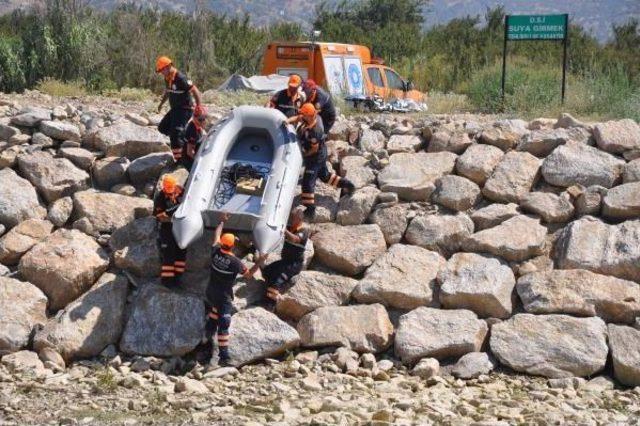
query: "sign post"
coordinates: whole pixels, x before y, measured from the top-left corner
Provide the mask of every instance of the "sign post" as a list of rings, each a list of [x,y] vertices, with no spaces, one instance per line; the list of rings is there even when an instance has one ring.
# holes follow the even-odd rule
[[[563,64],[561,98],[563,105],[565,99],[567,56],[568,32],[568,14],[562,14],[558,15],[505,15],[505,31],[503,51],[502,84],[502,101],[504,106],[506,74],[507,41],[553,41],[560,40],[563,44]]]

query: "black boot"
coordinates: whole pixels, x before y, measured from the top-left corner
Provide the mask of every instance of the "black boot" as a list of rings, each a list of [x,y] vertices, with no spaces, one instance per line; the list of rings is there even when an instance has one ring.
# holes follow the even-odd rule
[[[352,196],[355,191],[355,185],[350,181],[346,179],[343,179],[342,184],[344,195],[347,195]]]
[[[315,217],[316,209],[315,205],[308,205],[304,211],[303,214],[305,218],[305,219],[309,220],[309,221],[314,219]]]

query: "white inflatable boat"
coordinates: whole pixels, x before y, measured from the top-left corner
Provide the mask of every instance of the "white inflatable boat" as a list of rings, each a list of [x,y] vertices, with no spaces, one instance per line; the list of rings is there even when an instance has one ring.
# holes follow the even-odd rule
[[[254,245],[262,253],[273,251],[282,239],[294,197],[302,162],[302,157],[293,128],[285,123],[285,116],[278,110],[252,106],[242,106],[233,110],[229,116],[219,122],[208,134],[197,155],[185,188],[184,200],[173,217],[173,232],[178,246],[185,248],[200,237],[205,229],[217,226],[223,214],[228,212],[229,218],[225,224],[225,231],[252,233]]]

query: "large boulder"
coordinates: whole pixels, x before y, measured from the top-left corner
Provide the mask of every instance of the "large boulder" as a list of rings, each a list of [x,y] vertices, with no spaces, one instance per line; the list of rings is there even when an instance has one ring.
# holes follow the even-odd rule
[[[613,153],[622,153],[629,150],[640,148],[640,127],[633,119],[625,119],[617,121],[612,121],[596,124],[593,130],[594,137],[597,143],[599,148],[605,151]]]
[[[464,249],[467,251],[481,253],[489,253],[505,259],[509,261],[522,261],[538,255],[542,254],[547,231],[545,227],[541,225],[539,219],[535,219],[522,215],[511,218],[495,227],[483,230],[472,235],[464,241]]]
[[[438,275],[438,280],[440,284],[439,301],[447,309],[470,309],[482,318],[507,318],[511,316],[512,309],[513,289],[516,283],[512,270],[506,265],[495,258],[471,253],[456,253],[448,260],[446,267],[442,269]]]
[[[481,375],[489,374],[495,367],[493,363],[486,352],[472,352],[462,356],[453,367],[451,371],[452,375],[458,378],[467,380],[479,377]]]
[[[38,219],[28,219],[12,229],[0,239],[0,263],[7,265],[12,265],[17,264],[21,256],[29,250],[36,244],[52,233],[53,225],[49,221]]]
[[[546,129],[536,130],[525,136],[520,142],[517,147],[517,151],[523,151],[528,152],[538,157],[543,158],[550,154],[555,148],[566,143],[574,138],[573,132],[563,128],[559,128],[557,129]]]
[[[229,334],[229,354],[233,365],[240,366],[265,359],[279,356],[290,350],[297,348],[300,342],[300,337],[296,329],[292,327],[272,313],[260,308],[253,308],[238,312],[232,318]]]
[[[399,153],[391,156],[389,165],[380,172],[378,179],[380,190],[387,192],[396,192],[402,199],[411,201],[418,200],[428,200],[431,194],[435,189],[435,180],[440,177],[453,171],[455,165],[456,155],[448,152],[422,153]]]
[[[186,293],[178,293],[157,285],[149,284],[142,288],[135,299],[131,313],[126,324],[118,347],[127,354],[152,355],[165,357],[176,356],[182,356],[192,351],[200,342],[203,334],[205,323],[205,311],[204,304],[200,298]]]
[[[318,180],[315,189],[315,206],[316,208],[315,215],[312,221],[314,223],[319,223],[334,222],[335,220],[339,205],[340,199],[340,189],[334,187]],[[294,205],[302,203],[298,195],[294,201]]]
[[[28,345],[32,331],[36,325],[46,323],[46,316],[47,298],[41,290],[29,283],[5,277],[0,277],[0,356],[9,353],[18,351]]]
[[[399,244],[394,244],[384,255],[380,256],[366,272],[364,277],[355,288],[353,296],[360,303],[380,303],[391,308],[406,310],[414,309],[420,306],[437,305],[437,300],[434,296],[436,283],[436,277],[440,269],[444,267],[446,263],[445,259],[439,254],[422,248]]]
[[[106,272],[100,278],[95,285],[79,298],[67,306],[62,313],[50,319],[42,329],[37,332],[34,338],[34,347],[35,351],[41,351],[45,348],[55,349],[67,362],[77,359],[97,356],[108,345],[117,343],[123,328],[125,306],[127,297],[128,283],[125,277]]]
[[[109,263],[109,258],[105,251],[90,237],[77,230],[59,229],[44,240],[37,244],[26,254],[20,259],[19,270],[22,276],[42,290],[49,299],[49,307],[53,312],[62,308],[85,292],[107,268]]]
[[[452,175],[440,177],[436,182],[436,189],[432,196],[433,201],[452,210],[461,211],[466,211],[475,205],[481,199],[480,188],[475,183],[470,180],[463,177]]]
[[[0,187],[3,189],[0,192],[0,223],[7,228],[13,227],[25,220],[32,218],[41,219],[45,217],[46,213],[46,209],[39,204],[38,197],[35,189],[28,180],[24,179],[16,174],[14,170],[8,168],[0,170]]]
[[[386,142],[386,138],[383,132],[379,130],[374,130],[367,128],[363,128],[359,140],[360,149],[364,151],[373,152],[380,150],[385,148]]]
[[[441,130],[433,134],[430,139],[427,149],[428,152],[440,152],[444,151],[451,152],[458,154],[462,154],[473,142],[469,137],[467,133],[459,131],[451,132],[445,130]]]
[[[521,137],[527,133],[518,129],[513,129],[503,128],[496,126],[484,130],[480,135],[480,142],[497,147],[504,151],[512,150],[517,144],[521,138]]]
[[[63,157],[69,159],[72,163],[78,167],[83,170],[88,171],[91,167],[96,158],[96,154],[83,148],[75,147],[66,147],[59,150],[59,154]]]
[[[140,185],[153,180],[157,179],[165,168],[173,163],[173,157],[171,153],[152,153],[136,159],[130,163],[127,169],[127,173],[132,183],[136,185]]]
[[[278,314],[297,321],[308,313],[325,306],[339,306],[347,304],[354,288],[358,285],[358,281],[347,277],[316,271],[303,271],[292,279],[293,286],[282,294],[276,305],[276,310]]]
[[[472,220],[465,214],[459,213],[455,215],[431,215],[417,216],[412,219],[406,231],[405,238],[409,244],[416,245],[432,251],[436,251],[447,257],[453,253],[459,251],[463,242],[473,233],[474,227]]]
[[[380,190],[375,187],[369,186],[356,191],[354,194],[348,197],[344,197],[340,200],[339,207],[336,217],[336,222],[343,226],[354,225],[359,225],[365,222],[376,203]]]
[[[476,231],[480,231],[485,229],[494,227],[513,217],[517,216],[521,214],[518,209],[518,205],[513,203],[505,204],[494,203],[473,212],[470,217],[474,223]]]
[[[421,147],[423,143],[422,139],[418,136],[414,135],[392,135],[387,143],[387,150],[389,154],[392,154],[402,152],[407,152],[411,153],[417,151]]]
[[[407,228],[408,220],[407,216],[408,210],[408,205],[404,204],[393,204],[395,205],[376,206],[370,215],[368,221],[373,224],[377,224],[380,228],[388,245],[399,243],[402,239]]]
[[[353,276],[361,273],[374,262],[376,258],[386,251],[386,245],[383,234],[377,225],[338,226],[330,224],[322,227],[312,238],[314,245],[316,258],[330,268],[346,275]]]
[[[608,337],[613,363],[614,373],[617,380],[623,384],[629,386],[640,386],[640,330],[631,327],[612,324],[608,324]]]
[[[84,141],[85,145],[92,149],[98,150],[103,152],[108,156],[127,157],[132,159],[142,157],[149,154],[157,152],[170,152],[167,137],[158,132],[155,128],[140,126],[128,121],[124,120],[107,127],[100,128],[86,135]]]
[[[535,272],[519,278],[516,287],[525,310],[530,313],[537,314],[567,314],[577,316],[598,316],[607,322],[632,324],[640,314],[640,286],[633,282],[584,270],[555,270],[544,272]]]
[[[40,131],[45,135],[51,138],[64,141],[68,140],[76,142],[80,142],[81,136],[80,129],[75,125],[70,123],[58,121],[42,121],[40,124]]]
[[[376,178],[374,172],[369,166],[369,160],[361,156],[345,156],[340,162],[340,169],[341,175],[351,181],[357,189],[374,183]]]
[[[581,377],[592,376],[603,369],[606,363],[608,351],[606,340],[607,333],[606,324],[598,317],[584,318],[576,318],[565,315],[543,315],[517,314],[509,320],[493,325],[491,332],[490,343],[491,350],[501,363],[518,372],[555,378],[576,376]]]
[[[10,123],[15,126],[32,128],[37,126],[43,121],[51,120],[51,111],[50,109],[35,107],[27,107],[19,112],[19,114],[12,117]]]
[[[610,189],[604,197],[602,214],[608,218],[617,219],[627,219],[640,217],[640,182],[633,182],[624,184]]]
[[[102,189],[108,190],[116,185],[126,183],[127,179],[126,173],[130,163],[128,159],[124,157],[107,157],[94,162],[92,168],[92,176],[96,186]]]
[[[526,152],[517,152],[513,151],[506,154],[497,165],[492,174],[486,182],[481,193],[486,197],[497,202],[519,202],[521,198],[529,192],[538,179],[539,171],[541,160]]]
[[[556,247],[557,266],[561,269],[585,269],[598,273],[640,282],[640,233],[640,220],[629,220],[618,225],[608,225],[597,219],[590,216],[586,216],[578,220],[572,222],[563,230]]]
[[[599,185],[610,189],[619,178],[625,161],[582,143],[570,142],[555,149],[544,161],[540,170],[545,181],[555,186],[568,187],[577,184],[585,186]]]
[[[321,307],[303,317],[299,322],[297,328],[300,335],[302,346],[310,347],[331,346],[345,346],[357,352],[380,352],[388,348],[392,344],[393,327],[387,312],[383,306],[379,304],[363,305],[332,307]]]
[[[64,197],[58,199],[50,205],[49,210],[47,214],[47,218],[54,226],[59,227],[63,227],[67,222],[71,216],[73,209],[73,201],[71,197]]]
[[[493,145],[477,144],[469,147],[456,161],[456,173],[467,178],[479,185],[483,185],[493,172],[493,171],[504,155],[503,151]]]
[[[628,163],[624,166],[623,173],[623,183],[640,182],[640,158],[633,160]]]
[[[90,177],[86,172],[78,168],[65,158],[54,158],[51,154],[41,151],[36,151],[30,154],[23,154],[18,157],[18,164],[21,172],[40,192],[48,202],[52,202],[62,197],[70,195],[77,191],[85,189],[89,187]]]
[[[74,194],[74,217],[78,219],[86,217],[92,225],[95,231],[110,233],[132,221],[137,218],[151,215],[153,207],[153,201],[145,198],[133,197],[112,193],[101,192],[94,190],[88,190]]]
[[[425,357],[431,357],[440,360],[462,356],[467,353],[480,351],[488,331],[488,327],[485,321],[478,319],[473,312],[466,310],[444,310],[422,307],[414,310],[400,317],[395,339],[395,354],[401,359],[404,364],[412,364]]]
[[[109,240],[109,246],[113,252],[115,266],[140,277],[156,277],[160,275],[161,261],[158,240],[157,220],[153,217],[145,217],[133,221],[114,231]]]
[[[533,213],[538,215],[547,223],[564,223],[569,221],[573,216],[575,209],[569,197],[559,196],[555,194],[542,192],[530,192],[522,198],[520,205],[524,211]]]

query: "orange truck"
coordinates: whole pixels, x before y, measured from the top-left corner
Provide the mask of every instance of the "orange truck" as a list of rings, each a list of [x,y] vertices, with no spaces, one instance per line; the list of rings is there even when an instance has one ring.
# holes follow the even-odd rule
[[[318,84],[329,90],[334,96],[349,97],[372,97],[376,95],[386,100],[397,99],[404,99],[411,100],[421,103],[425,101],[425,95],[421,92],[413,89],[411,82],[405,80],[393,69],[384,65],[383,60],[372,58],[369,48],[359,45],[319,42],[275,42],[268,45],[265,53],[262,74],[267,75],[273,74],[286,75],[294,73],[298,74],[304,79],[311,78]]]

